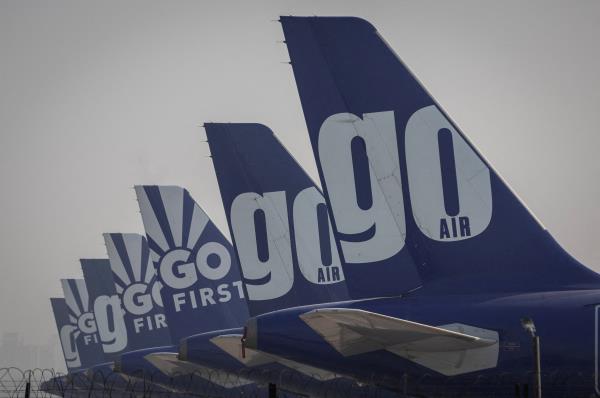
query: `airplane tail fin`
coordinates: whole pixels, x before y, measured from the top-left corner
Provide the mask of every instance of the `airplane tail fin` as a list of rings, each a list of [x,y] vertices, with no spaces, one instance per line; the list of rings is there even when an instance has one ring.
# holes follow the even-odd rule
[[[205,127],[221,195],[235,248],[239,259],[249,297],[250,315],[253,315],[288,307],[349,299],[343,271],[342,260],[330,225],[328,211],[322,194],[311,179],[265,125],[246,123],[206,123]]]
[[[81,368],[87,368],[106,361],[98,337],[98,332],[91,302],[83,279],[60,279],[67,308],[67,315],[69,323],[69,333],[73,333],[74,342],[77,348],[81,364]]]
[[[232,244],[226,238],[203,210],[185,189],[177,186],[135,186],[136,193],[152,258],[163,286],[161,292],[165,310],[169,323],[173,341],[177,342],[184,337],[213,330],[232,328],[241,326],[249,316],[239,268]]]
[[[96,297],[103,295],[111,295],[116,294],[116,291],[109,261],[108,259],[80,259],[80,263],[86,287],[92,303],[93,303]]]
[[[111,361],[115,359],[117,354],[127,349],[128,338],[123,315],[123,311],[121,301],[119,295],[117,294],[109,259],[80,259],[80,261],[85,283],[89,296],[92,305],[98,331],[98,336],[101,343],[104,354],[106,360]]]
[[[81,360],[77,349],[76,338],[79,336],[75,334],[77,330],[76,326],[72,325],[69,320],[68,309],[66,302],[64,298],[51,298],[50,301],[54,316],[60,342],[66,367],[69,372],[81,368]]]
[[[393,51],[371,24],[361,19],[348,17],[282,17],[281,21],[305,117],[324,190],[332,211],[347,262],[362,266],[364,280],[373,280],[368,273],[386,274],[391,284],[401,279],[388,270],[360,256],[361,252],[381,253],[380,263],[392,258],[397,253],[407,253],[416,269],[426,288],[442,292],[478,292],[535,290],[590,286],[598,283],[598,275],[581,265],[563,250],[507,186]],[[383,235],[377,241],[378,231],[394,231]],[[383,292],[393,291],[388,284]],[[369,228],[373,229],[372,236],[366,235]]]
[[[171,344],[171,338],[162,306],[162,301],[160,295],[160,286],[154,265],[151,260],[148,246],[145,236],[133,233],[105,233],[104,237],[116,290],[121,300],[125,314],[125,323],[128,339],[128,348],[134,350]]]

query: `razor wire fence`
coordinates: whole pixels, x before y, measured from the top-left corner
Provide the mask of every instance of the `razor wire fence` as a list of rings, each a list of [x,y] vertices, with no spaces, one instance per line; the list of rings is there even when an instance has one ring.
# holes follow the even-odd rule
[[[0,368],[0,398],[13,398],[24,397],[27,395],[32,398],[43,398],[50,397],[50,393],[42,390],[39,386],[46,381],[50,380],[59,374],[50,369],[36,369],[24,370],[14,367]]]
[[[269,398],[269,384],[277,385],[277,398],[309,397],[332,398],[391,398],[396,397],[417,398],[449,398],[516,397],[520,398],[533,397],[533,390],[528,387],[531,375],[516,373],[493,373],[467,378],[445,378],[432,374],[409,375],[405,374],[394,380],[385,380],[373,375],[372,379],[359,382],[345,377],[325,377],[321,374],[307,375],[291,370],[287,373],[270,369],[249,369],[236,373],[207,369],[190,372],[173,372],[168,376],[161,372],[150,373],[142,371],[127,373],[103,370],[78,372],[66,375],[47,369],[22,370],[17,368],[0,368],[0,398],[52,398],[56,396],[72,398],[230,398],[238,397]],[[543,375],[543,396],[572,398],[592,396],[595,383],[592,376],[576,372],[556,372]]]

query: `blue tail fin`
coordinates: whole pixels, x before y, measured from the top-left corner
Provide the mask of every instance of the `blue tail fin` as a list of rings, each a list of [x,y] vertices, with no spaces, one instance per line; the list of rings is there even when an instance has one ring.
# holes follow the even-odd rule
[[[92,305],[98,331],[98,335],[105,355],[105,359],[110,361],[116,359],[118,354],[127,350],[128,337],[123,312],[119,295],[117,294],[109,259],[81,259],[80,261],[86,286]]]
[[[69,372],[81,369],[82,365],[76,341],[78,336],[75,335],[78,330],[76,325],[72,324],[69,319],[68,307],[64,298],[51,298],[50,300],[63,353],[65,364]]]
[[[81,368],[88,368],[105,361],[104,355],[99,340],[95,318],[87,290],[83,279],[62,279],[61,282],[67,308],[68,319],[70,327],[68,332],[61,329],[60,333],[62,338],[63,333],[73,333],[72,337],[74,338],[81,365]]]
[[[163,287],[161,292],[173,340],[177,342],[184,337],[213,330],[241,327],[248,317],[248,310],[236,257],[231,244],[185,189],[174,186],[136,186],[135,188],[153,261],[159,274]]]
[[[393,52],[372,25],[362,19],[345,17],[282,17],[281,20],[320,176],[331,208],[348,267],[346,273],[348,277],[362,277],[379,292],[392,293],[407,271],[412,279],[416,267],[425,286],[437,291],[452,292],[512,291],[585,286],[598,281],[597,275],[581,265],[564,252],[478,153],[425,89]],[[404,254],[407,261],[395,261]],[[368,258],[373,253],[376,265]]]
[[[125,312],[125,322],[128,339],[128,348],[132,350],[169,345],[171,344],[170,336],[163,309],[160,293],[160,288],[155,269],[150,258],[150,253],[146,239],[141,235],[129,233],[111,233],[104,236],[115,286]]]
[[[328,212],[322,195],[305,172],[290,155],[267,127],[257,124],[224,124],[208,123],[205,127],[223,202],[235,247],[242,267],[252,315],[279,309],[308,304],[345,300],[348,296],[339,251],[330,226]]]

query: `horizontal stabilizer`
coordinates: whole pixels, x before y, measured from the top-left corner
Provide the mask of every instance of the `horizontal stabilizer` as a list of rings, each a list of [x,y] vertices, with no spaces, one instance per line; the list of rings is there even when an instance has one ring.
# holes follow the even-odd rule
[[[248,367],[258,366],[270,363],[278,363],[287,367],[295,370],[306,375],[322,381],[335,379],[339,376],[329,371],[300,363],[274,355],[268,354],[264,352],[248,348],[244,349],[246,355],[242,355],[242,346],[241,341],[242,335],[236,334],[230,334],[228,335],[222,335],[211,338],[211,342]]]
[[[263,352],[247,348],[246,348],[242,354],[242,346],[241,341],[242,335],[236,334],[228,334],[214,337],[210,339],[211,343],[212,343],[243,364],[248,367],[253,367],[276,362],[272,356]]]
[[[170,377],[178,376],[184,373],[190,373],[178,363],[177,354],[170,352],[156,352],[146,355],[144,358],[150,363],[161,371],[161,372]]]
[[[177,353],[167,352],[163,353],[152,353],[145,356],[145,359],[160,370],[165,374],[170,377],[180,376],[188,374],[192,374],[210,381],[220,386],[227,388],[234,388],[253,383],[252,381],[239,377],[233,377],[225,372],[209,368],[190,362],[179,360]]]
[[[386,350],[431,369],[446,375],[455,375],[496,366],[498,354],[498,332],[456,323],[438,326],[433,326],[356,309],[329,309],[314,310],[301,315],[302,320],[320,335],[334,348],[344,356],[350,356],[380,350]]]

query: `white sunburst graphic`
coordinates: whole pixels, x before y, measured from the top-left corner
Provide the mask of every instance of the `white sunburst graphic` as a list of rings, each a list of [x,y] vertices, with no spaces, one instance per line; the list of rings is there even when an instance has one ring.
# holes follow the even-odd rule
[[[77,347],[76,338],[82,333],[78,330],[77,326],[70,323],[68,307],[64,298],[51,298],[50,300],[60,338],[61,345],[67,368],[71,369],[76,368],[81,366],[81,361]]]
[[[170,334],[163,308],[163,304],[161,295],[162,285],[158,279],[154,265],[150,257],[150,252],[145,236],[133,233],[111,233],[104,236],[114,283],[124,311],[124,316],[130,348],[134,350],[151,346],[170,344]],[[134,338],[128,333],[140,334],[138,338]]]
[[[142,316],[153,310],[155,304],[162,308],[160,292],[161,286],[157,279],[156,271],[150,257],[150,252],[145,237],[141,235],[132,233],[112,233],[104,235],[104,237],[116,290],[122,301],[125,310],[133,315]]]
[[[207,322],[190,321],[190,316],[207,317],[212,325],[224,328],[244,322],[249,315],[240,271],[232,245],[185,189],[177,186],[166,186],[147,185],[134,186],[153,263],[158,271],[159,279],[163,286],[162,293],[165,307],[175,340],[206,329]],[[202,315],[198,313],[206,310]]]
[[[82,334],[90,335],[97,332],[97,326],[95,321],[94,314],[90,306],[89,296],[84,279],[61,279],[61,283],[68,311],[68,318],[71,325],[75,326],[74,337],[76,339]]]
[[[146,232],[150,242],[153,260],[158,263],[165,254],[176,249],[186,249],[190,254],[197,250],[201,236],[210,220],[206,214],[193,200],[187,191],[182,188],[175,186],[136,186],[135,188]]]
[[[152,259],[159,269],[164,282],[173,288],[180,289],[189,287],[198,281],[199,276],[203,277],[206,282],[217,281],[227,276],[232,268],[232,259],[231,246],[217,229],[211,224],[214,230],[209,232],[210,236],[206,234],[210,219],[185,189],[175,186],[136,186],[135,188],[151,252]],[[172,270],[175,263],[186,263],[190,265],[180,271],[184,276],[172,276]],[[227,248],[223,243],[229,244]],[[197,272],[193,272],[194,266]]]

